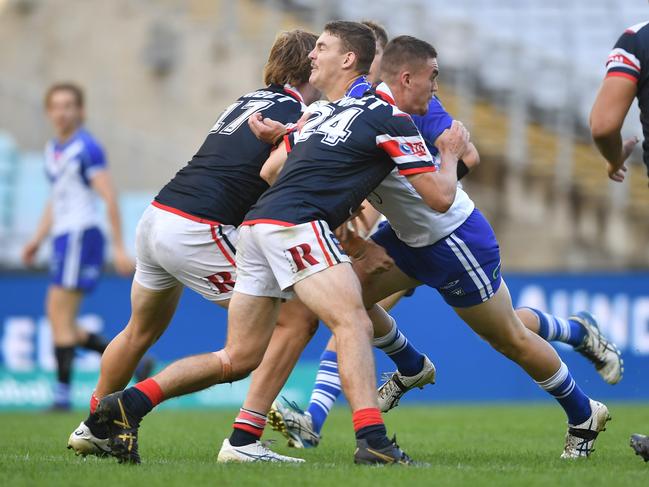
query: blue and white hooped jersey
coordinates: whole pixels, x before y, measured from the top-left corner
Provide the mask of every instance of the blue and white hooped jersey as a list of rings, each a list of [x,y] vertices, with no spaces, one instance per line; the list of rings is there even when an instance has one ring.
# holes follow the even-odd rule
[[[437,212],[429,207],[405,177],[397,171],[392,171],[366,199],[381,213],[385,215],[394,231],[400,240],[411,247],[422,247],[430,245],[451,234],[469,217],[475,208],[475,204],[461,187],[457,187],[455,199],[450,209],[444,213]],[[430,101],[428,114],[412,118],[424,139],[429,150],[433,156],[434,164],[439,167],[440,159],[434,142],[441,133],[451,125],[452,119],[436,98]],[[376,89],[377,94],[390,103],[395,104],[388,86],[383,82]]]
[[[100,225],[100,218],[98,212],[98,197],[91,185],[91,179],[97,172],[106,169],[106,161],[103,149],[85,129],[81,128],[66,142],[61,144],[54,140],[48,141],[45,151],[45,170],[48,178],[52,185],[51,201],[53,221],[51,233],[55,236]]]

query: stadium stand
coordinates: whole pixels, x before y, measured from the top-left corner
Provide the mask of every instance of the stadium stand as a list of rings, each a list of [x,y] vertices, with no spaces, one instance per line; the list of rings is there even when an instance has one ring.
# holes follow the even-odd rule
[[[451,113],[468,125],[482,156],[482,166],[467,180],[467,188],[488,214],[499,235],[509,268],[519,270],[647,267],[649,242],[649,195],[645,171],[635,155],[627,182],[618,186],[607,181],[603,161],[586,135],[589,111],[604,72],[604,62],[616,39],[627,26],[649,19],[649,6],[633,0],[454,0],[374,0],[372,10],[393,36],[406,32],[432,41],[439,50],[443,81],[439,95]],[[88,88],[89,126],[105,142],[119,189],[138,195],[154,193],[187,160],[221,107],[240,90],[258,86],[263,49],[279,29],[302,25],[316,30],[329,17],[365,19],[367,12],[360,3],[316,0],[168,1],[151,8],[152,2],[135,3],[119,0],[93,7],[97,32],[112,32],[119,23],[121,35],[108,43],[82,42],[91,27],[78,22],[88,5],[78,4],[79,16],[53,16],[50,3],[35,0],[32,10],[0,9],[0,62],[9,69],[0,74],[0,128],[9,129],[23,151],[39,150],[46,136],[42,121],[41,92],[47,82],[71,74]],[[14,219],[27,221],[15,208],[14,186],[0,181],[1,229]],[[9,39],[35,48],[48,44],[51,53],[33,56],[29,61],[12,57]],[[19,163],[4,147],[8,144],[0,137],[0,172]],[[623,132],[628,135],[642,135],[635,107]],[[76,63],[73,55],[57,64],[56,60],[62,52],[74,52],[76,57],[101,59],[101,64]],[[2,241],[21,238],[3,231]]]

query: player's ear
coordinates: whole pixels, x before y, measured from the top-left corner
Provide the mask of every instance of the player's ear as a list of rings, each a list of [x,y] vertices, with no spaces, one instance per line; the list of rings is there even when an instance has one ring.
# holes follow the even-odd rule
[[[402,71],[400,74],[400,81],[401,85],[405,87],[409,87],[411,83],[411,73],[408,71]]]
[[[345,58],[343,60],[343,68],[353,68],[356,62],[356,55],[355,53],[350,51],[345,54]]]

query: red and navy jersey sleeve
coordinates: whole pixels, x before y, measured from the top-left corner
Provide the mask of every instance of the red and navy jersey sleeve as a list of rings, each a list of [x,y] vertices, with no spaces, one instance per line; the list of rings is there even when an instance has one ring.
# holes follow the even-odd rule
[[[626,30],[618,40],[610,54],[607,60],[606,67],[606,77],[623,77],[632,81],[637,84],[641,80],[643,68],[646,69],[644,65],[646,60],[645,53],[637,31],[646,24],[639,24]]]
[[[429,151],[424,140],[414,124],[410,116],[393,107],[394,114],[384,125],[383,129],[376,137],[376,145],[390,157],[402,175],[410,175],[425,172],[433,172],[437,170]]]

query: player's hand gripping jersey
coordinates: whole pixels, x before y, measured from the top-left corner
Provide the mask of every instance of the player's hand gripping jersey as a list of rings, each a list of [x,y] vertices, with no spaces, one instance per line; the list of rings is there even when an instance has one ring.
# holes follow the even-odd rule
[[[345,97],[335,103],[319,106],[300,132],[289,135],[294,145],[276,183],[263,195],[246,216],[244,224],[271,223],[288,226],[319,220],[325,220],[331,228],[336,228],[350,216],[367,196],[389,173],[396,166],[400,174],[407,175],[437,170],[424,141],[408,115],[375,96],[370,95],[359,99]]]
[[[649,83],[647,83],[649,76],[649,22],[643,22],[630,27],[624,32],[615,45],[608,58],[606,66],[607,72],[605,77],[613,77],[617,76],[626,78],[637,84],[637,98],[641,114],[640,118],[644,135],[643,148],[643,159],[649,174]]]
[[[256,138],[248,127],[247,120],[255,112],[283,123],[294,123],[299,118],[304,107],[301,97],[295,90],[277,85],[272,85],[242,96],[222,113],[212,128],[205,141],[191,161],[162,189],[155,199],[154,205],[178,211],[205,220],[236,226],[241,223],[245,214],[251,206],[269,186],[259,175],[260,169],[270,154],[272,147]]]

